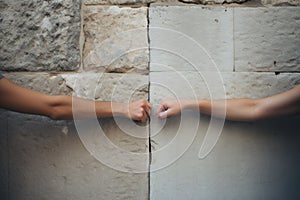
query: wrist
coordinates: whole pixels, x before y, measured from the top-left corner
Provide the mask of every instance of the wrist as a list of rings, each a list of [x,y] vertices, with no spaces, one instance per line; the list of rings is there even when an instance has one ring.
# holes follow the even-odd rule
[[[112,114],[116,116],[127,116],[127,111],[128,109],[126,105],[128,104],[120,103],[112,102]]]
[[[181,100],[181,102],[182,110],[189,109],[193,109],[198,108],[198,101],[196,100]]]

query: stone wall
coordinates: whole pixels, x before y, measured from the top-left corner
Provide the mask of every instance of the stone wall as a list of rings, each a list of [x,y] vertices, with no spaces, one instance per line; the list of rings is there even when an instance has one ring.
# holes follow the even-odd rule
[[[163,97],[192,98],[259,98],[285,91],[300,83],[300,9],[298,0],[156,0],[34,0],[28,1],[0,0],[0,72],[13,81],[25,87],[49,94],[67,94],[95,100],[126,102],[144,98],[152,102],[153,108],[149,121],[144,124],[121,118],[73,121],[54,121],[45,117],[29,115],[0,110],[0,195],[2,199],[184,199],[298,199],[299,175],[299,117],[293,117],[249,123],[223,121],[188,111],[167,120],[159,120],[154,113]],[[201,159],[200,148],[206,141],[211,150]],[[216,146],[208,140],[214,139]]]

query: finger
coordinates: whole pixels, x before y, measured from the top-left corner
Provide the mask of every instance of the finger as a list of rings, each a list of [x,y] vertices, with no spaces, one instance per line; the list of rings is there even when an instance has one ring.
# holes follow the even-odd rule
[[[156,114],[159,115],[159,113],[163,112],[164,110],[165,112],[165,106],[162,104],[160,104],[159,108],[157,110]]]
[[[143,106],[144,110],[145,110],[147,115],[150,116],[151,112],[151,106],[150,108],[148,104],[147,104]]]
[[[145,111],[148,117],[151,115],[151,108],[147,107],[146,106]]]
[[[152,108],[152,104],[148,102],[147,103],[148,107],[151,109]]]
[[[145,122],[148,116],[146,112],[144,110],[143,115],[141,119],[141,122]]]
[[[163,111],[158,114],[158,117],[162,119],[164,119],[168,117],[168,110],[164,111]]]

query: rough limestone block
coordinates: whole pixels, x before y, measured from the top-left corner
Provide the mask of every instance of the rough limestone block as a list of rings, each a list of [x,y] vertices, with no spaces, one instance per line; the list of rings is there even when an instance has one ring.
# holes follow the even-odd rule
[[[49,71],[74,70],[78,68],[80,59],[79,46],[80,24],[80,0],[58,0],[54,1],[38,0],[24,0],[20,1],[16,0],[1,0],[0,25],[1,25],[0,42],[0,70],[17,71]]]
[[[98,74],[92,73],[85,73],[78,75],[63,75],[63,77],[66,81],[66,85],[74,91],[74,95],[76,96],[104,101],[108,101],[127,102],[137,100],[143,98],[148,100],[148,88],[149,80],[148,76],[144,75],[128,74],[118,74],[102,73]]]
[[[50,75],[46,73],[38,73],[32,74],[28,73],[12,73],[8,74],[4,74],[5,77],[17,84],[21,86],[26,88],[35,90],[46,94],[59,95],[64,94],[69,95],[73,94],[71,89],[67,87],[66,82],[60,75]]]
[[[186,3],[206,4],[217,4],[232,3],[243,3],[249,0],[179,0]]]
[[[77,130],[73,123],[64,121],[58,122],[50,121],[41,117],[35,117],[11,113],[8,120],[9,150],[10,163],[9,164],[9,181],[10,191],[9,195],[11,199],[21,199],[25,200],[34,199],[85,199],[89,200],[100,199],[147,199],[148,195],[148,173],[137,174],[118,171],[96,159],[94,155],[85,148],[78,136]],[[131,145],[131,149],[137,152],[148,151],[141,139],[130,137],[120,130],[109,118],[99,122],[107,136],[117,147],[129,149],[125,144]],[[108,149],[102,149],[104,153],[109,154],[112,158],[117,157]],[[117,160],[121,165],[123,160]],[[90,131],[94,128],[89,125]],[[143,164],[148,167],[148,162]],[[88,125],[90,121],[85,121]],[[85,134],[89,135],[88,130]]]
[[[196,70],[205,71],[233,71],[233,13],[231,8],[219,7],[177,6],[152,6],[149,11],[150,28],[149,30],[151,51],[150,52],[151,63],[162,64],[171,68],[166,70],[194,71]],[[161,71],[166,68],[162,68],[155,65],[150,67],[150,71]]]
[[[125,5],[140,4],[146,4],[151,3],[157,1],[155,0],[84,0],[84,4],[87,5],[97,5],[95,4],[103,5],[107,4],[112,5],[120,5],[127,4]]]
[[[7,122],[7,112],[4,110],[0,109],[0,162],[0,197],[5,200],[8,199],[8,173],[8,146],[7,141],[8,141]]]
[[[300,5],[300,1],[298,0],[261,0],[262,4],[265,5],[279,6],[284,5],[282,6],[290,5],[294,6],[298,6]]]
[[[44,73],[32,74],[15,73],[11,74],[4,74],[4,76],[19,85],[31,89],[48,94],[57,95],[61,94],[72,95],[84,98],[93,99],[101,101],[112,101],[125,102],[134,101],[143,98],[148,100],[148,93],[149,77],[145,75],[128,74],[92,73],[70,74],[51,75]]]
[[[109,72],[128,73],[132,72],[143,73],[147,73],[148,69],[149,54],[148,51],[147,20],[147,8],[143,7],[139,8],[133,8],[125,7],[121,8],[116,6],[87,6],[84,10],[84,28],[85,44],[83,52],[84,70],[86,71]]]
[[[178,116],[163,120],[151,117],[151,150],[152,157],[150,169],[155,171],[150,174],[150,195],[152,199],[256,199],[266,199],[283,198],[296,199],[300,197],[296,188],[300,186],[297,178],[300,172],[294,170],[295,166],[300,166],[299,157],[299,126],[300,118],[294,117],[276,120],[269,120],[253,123],[240,123],[227,121],[224,125],[221,120],[212,119],[196,112],[185,111]],[[150,72],[150,100],[156,110],[161,98],[167,97],[190,98],[212,98],[212,96],[220,97],[225,86],[225,98],[258,98],[275,94],[286,90],[300,83],[300,77],[298,73],[282,73],[278,75],[271,73],[249,73],[225,72],[221,74],[224,84],[219,86],[219,75],[215,72],[175,72]],[[213,130],[214,134],[221,133],[220,137],[210,154],[204,159],[199,159],[198,154],[205,137],[209,130]]]
[[[45,117],[13,113],[8,114],[7,130],[9,151],[9,189],[9,196],[13,199],[64,199],[68,198],[75,199],[148,199],[148,175],[149,161],[148,148],[149,140],[148,125],[136,123],[129,119],[119,118],[80,120],[73,123],[66,121],[52,121]],[[70,94],[100,100],[128,101],[148,97],[148,76],[141,75],[103,74],[70,74],[50,75],[41,73],[29,74],[14,73],[4,75],[8,78],[22,86],[50,94]],[[95,146],[97,150],[89,148]]]
[[[299,19],[300,15],[300,8],[296,7],[276,7],[271,8],[234,8],[234,23],[235,59],[235,67],[236,71],[300,71],[300,23]]]

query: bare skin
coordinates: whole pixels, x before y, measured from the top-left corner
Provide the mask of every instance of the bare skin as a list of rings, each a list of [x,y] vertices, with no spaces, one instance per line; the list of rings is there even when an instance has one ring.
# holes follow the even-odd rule
[[[163,99],[160,106],[157,111],[158,118],[165,118],[173,116],[181,112],[182,110],[189,109],[199,110],[202,114],[212,115],[215,117],[224,118],[235,121],[254,121],[264,119],[279,117],[290,115],[295,115],[300,114],[300,84],[292,89],[282,93],[272,96],[260,99],[240,99],[218,100],[185,100],[167,99]],[[212,114],[212,107],[215,110]]]
[[[121,116],[144,122],[149,115],[152,105],[143,99],[127,104],[122,103],[93,101],[87,100],[80,98],[63,95],[55,96],[48,95],[35,91],[21,87],[5,78],[0,79],[0,108],[3,108],[19,112],[48,116],[50,118],[56,120],[73,119],[72,102],[75,102],[76,118],[90,118],[95,116],[99,118],[104,117]]]

